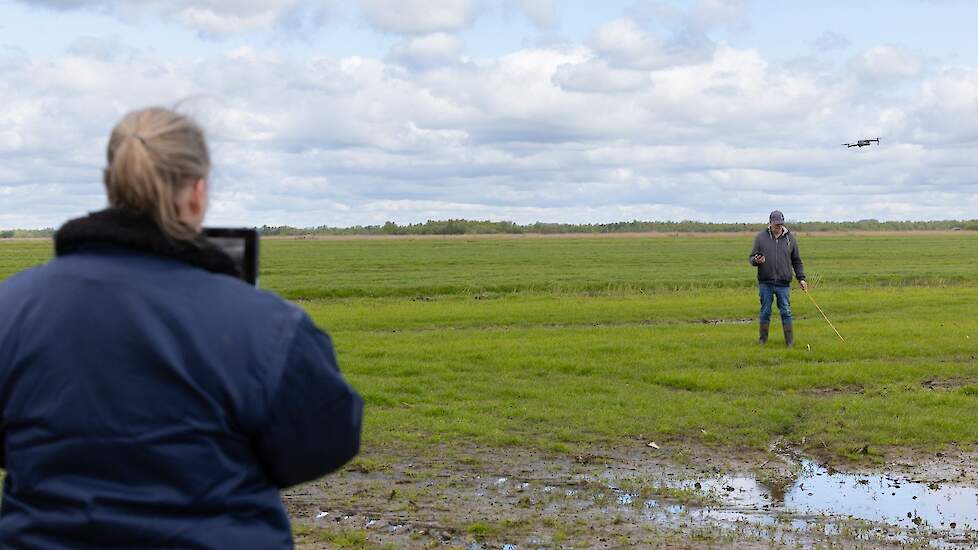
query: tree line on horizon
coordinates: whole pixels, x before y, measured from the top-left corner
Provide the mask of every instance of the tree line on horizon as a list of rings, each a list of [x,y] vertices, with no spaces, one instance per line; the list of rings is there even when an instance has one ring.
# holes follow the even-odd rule
[[[256,228],[262,236],[301,236],[388,235],[441,235],[496,234],[627,233],[714,233],[756,231],[763,229],[767,225],[762,223],[737,223],[686,221],[642,221],[638,220],[595,224],[581,224],[537,222],[530,224],[519,224],[509,221],[451,219],[437,220],[402,225],[389,221],[382,225],[359,225],[348,227],[332,227],[324,225],[315,227],[274,226],[264,225]],[[978,231],[978,220],[887,221],[867,220],[835,222],[824,221],[790,222],[786,224],[793,230],[803,232],[859,231],[917,231],[961,229]],[[55,228],[0,230],[0,238],[46,238],[54,236]]]
[[[312,228],[298,228],[290,226],[262,226],[257,228],[262,235],[276,236],[329,235],[453,235],[476,234],[550,234],[573,233],[698,233],[760,231],[766,224],[683,221],[642,221],[638,220],[599,224],[580,224],[536,222],[531,224],[519,224],[509,221],[450,219],[402,225],[389,221],[382,225],[361,225],[343,228],[320,226]],[[868,219],[848,222],[788,222],[788,226],[795,231],[814,232],[843,231],[896,231],[965,229],[978,231],[978,220],[884,221]]]

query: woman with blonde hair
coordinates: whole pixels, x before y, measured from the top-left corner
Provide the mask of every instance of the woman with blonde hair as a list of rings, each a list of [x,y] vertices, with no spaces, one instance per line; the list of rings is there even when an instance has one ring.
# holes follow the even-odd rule
[[[339,374],[331,341],[299,307],[237,280],[233,262],[200,236],[206,209],[210,160],[204,134],[191,119],[167,109],[153,108],[128,113],[110,133],[104,179],[110,208],[67,223],[55,234],[55,259],[0,283],[0,464],[7,471],[0,510],[0,548],[112,547],[213,548],[291,548],[291,527],[277,490],[333,472],[358,452],[363,402]]]

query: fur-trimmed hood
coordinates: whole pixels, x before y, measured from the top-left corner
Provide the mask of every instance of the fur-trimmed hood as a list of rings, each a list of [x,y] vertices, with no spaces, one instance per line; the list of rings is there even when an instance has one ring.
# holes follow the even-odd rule
[[[95,248],[118,247],[175,259],[211,272],[239,277],[239,271],[229,256],[201,236],[191,241],[177,240],[167,237],[151,217],[119,208],[109,208],[66,222],[56,233],[54,238],[55,254],[61,256]]]

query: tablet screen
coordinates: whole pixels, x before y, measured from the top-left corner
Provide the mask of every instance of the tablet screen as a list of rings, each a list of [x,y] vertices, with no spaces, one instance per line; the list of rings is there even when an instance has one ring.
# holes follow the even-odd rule
[[[222,250],[233,260],[239,271],[243,280],[254,286],[258,286],[258,234],[255,229],[245,228],[204,228],[204,235],[210,242]]]

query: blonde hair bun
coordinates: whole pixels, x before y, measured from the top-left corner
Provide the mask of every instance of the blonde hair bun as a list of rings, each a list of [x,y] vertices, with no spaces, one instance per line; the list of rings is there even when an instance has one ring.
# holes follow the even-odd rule
[[[210,157],[203,131],[198,124],[187,116],[157,106],[127,113],[113,129],[107,146],[107,166],[103,172],[109,205],[152,216],[164,233],[173,239],[188,240],[196,237],[196,231],[181,221],[176,200],[178,193],[200,179],[207,179],[210,169]]]

